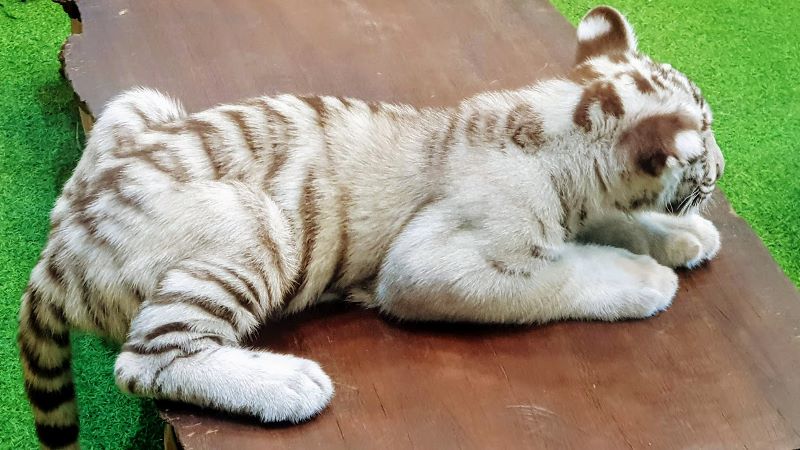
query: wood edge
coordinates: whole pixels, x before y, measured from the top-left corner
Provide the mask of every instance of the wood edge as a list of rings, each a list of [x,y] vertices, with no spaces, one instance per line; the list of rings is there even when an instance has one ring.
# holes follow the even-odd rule
[[[77,21],[81,21],[81,15],[76,0],[51,0],[55,3],[61,6],[65,13],[72,19]]]
[[[94,116],[86,101],[83,100],[75,88],[68,69],[68,63],[72,46],[83,32],[83,24],[79,8],[75,0],[51,0],[55,3],[59,4],[67,15],[70,17],[71,27],[71,34],[66,38],[59,51],[58,58],[60,63],[59,74],[69,83],[72,88],[77,105],[81,124],[86,134],[91,131],[94,121]]]
[[[164,450],[182,450],[183,448],[178,440],[174,427],[170,423],[165,423],[164,428]]]

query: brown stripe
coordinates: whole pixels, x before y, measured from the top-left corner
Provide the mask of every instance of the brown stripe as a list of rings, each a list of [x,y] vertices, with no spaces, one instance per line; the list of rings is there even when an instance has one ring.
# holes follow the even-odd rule
[[[579,211],[578,216],[579,226],[583,226],[585,222],[588,212],[585,203],[582,203],[580,208]]]
[[[129,343],[122,345],[121,351],[141,355],[158,355],[177,350],[181,351],[183,354],[192,353],[180,344],[169,344],[155,347],[143,344],[144,343]],[[223,340],[219,335],[206,334],[199,336],[193,336],[192,342],[203,340],[209,340],[220,346],[223,345]]]
[[[209,269],[201,268],[193,268],[186,270],[191,276],[199,280],[211,282],[215,284],[225,291],[239,303],[246,310],[255,317],[259,317],[258,311],[259,307],[258,296],[253,296],[248,298],[247,293],[241,290],[226,280],[220,277]]]
[[[189,181],[189,176],[186,168],[181,165],[177,151],[169,151],[165,143],[156,143],[149,146],[125,153],[118,153],[117,156],[121,158],[133,158],[147,164],[156,170],[169,176],[176,181],[183,182]],[[170,156],[171,164],[165,162],[156,156],[158,155],[166,155]]]
[[[658,87],[662,89],[666,89],[666,85],[660,80],[658,76],[655,73],[651,75],[651,79],[653,83],[657,85]]]
[[[145,341],[150,341],[163,335],[175,332],[189,332],[193,330],[187,323],[179,322],[172,322],[157,327],[150,331],[144,338]]]
[[[258,140],[255,136],[252,128],[248,125],[244,112],[232,110],[228,110],[223,112],[228,115],[230,119],[234,122],[241,132],[247,148],[255,160],[258,159],[259,154],[259,150],[261,150]]]
[[[223,165],[218,159],[218,153],[212,144],[212,136],[221,132],[216,126],[206,121],[195,118],[190,118],[186,120],[186,128],[197,135],[201,142],[201,146],[207,157],[214,174],[214,178],[218,179],[225,174]]]
[[[559,199],[562,212],[561,219],[561,223],[562,228],[569,231],[568,223],[571,211],[569,207],[569,203],[566,198],[566,194],[561,188],[559,183],[555,176],[551,175],[551,182],[554,189]]]
[[[154,355],[161,354],[176,350],[186,351],[182,345],[176,344],[172,344],[156,347],[150,347],[140,343],[127,343],[122,346],[121,351],[141,355]]]
[[[544,142],[544,131],[539,114],[535,111],[531,105],[523,103],[516,106],[510,113],[507,120],[506,127],[512,141],[520,147],[529,150],[539,146]]]
[[[480,131],[479,126],[480,118],[480,114],[476,111],[471,114],[466,124],[465,130],[465,134],[468,142],[471,146],[475,146],[480,137]]]
[[[72,204],[73,209],[72,220],[83,229],[87,237],[98,247],[104,248],[108,250],[115,262],[119,265],[120,261],[115,251],[117,248],[114,243],[104,236],[99,234],[97,226],[98,218],[89,212],[89,209],[99,196],[96,192],[89,192],[87,188],[79,188],[77,195]]]
[[[319,126],[324,127],[328,119],[328,112],[323,100],[321,96],[299,96],[298,98],[305,103],[312,109],[316,112],[317,119]]]
[[[348,98],[344,97],[336,97],[343,105],[346,109],[348,109],[352,107],[353,105],[351,101]]]
[[[585,63],[577,66],[569,73],[568,79],[578,84],[585,84],[588,82],[594,81],[602,77],[601,75],[591,64]]]
[[[314,183],[316,173],[312,167],[308,173],[304,182],[299,213],[302,225],[304,241],[301,258],[300,268],[289,291],[285,296],[286,299],[292,299],[304,288],[307,281],[307,272],[315,244],[318,232],[319,231],[315,221],[318,215],[317,194]]]
[[[280,250],[267,229],[265,225],[260,225],[258,231],[258,237],[263,247],[266,248],[270,255],[274,269],[276,270],[281,283],[282,285],[287,279],[286,270],[283,263],[283,259]],[[269,286],[267,286],[267,291],[269,291]]]
[[[154,390],[158,393],[161,393],[163,389],[159,382],[159,379],[163,371],[171,367],[174,363],[180,359],[188,358],[194,356],[198,354],[202,351],[201,348],[178,355],[175,355],[171,360],[157,369],[153,375],[152,381],[155,386]]]
[[[31,404],[41,411],[46,413],[54,410],[64,404],[75,400],[75,391],[73,383],[71,382],[56,389],[58,390],[50,391],[39,389],[25,381],[25,388],[27,396]]]
[[[20,353],[20,357],[29,372],[38,378],[43,379],[53,379],[61,376],[70,369],[70,361],[68,349],[64,350],[66,355],[60,365],[52,367],[45,367],[40,362],[37,353],[25,339],[20,335],[18,338],[18,344]]]
[[[278,288],[279,292],[282,286],[287,280],[286,270],[280,248],[271,235],[267,225],[260,222],[261,214],[248,208],[251,215],[256,223],[257,233],[262,246],[269,252],[272,264],[272,268],[276,270],[280,281]],[[260,305],[258,295],[254,285],[234,271],[228,268],[222,268],[228,273],[235,277],[245,284],[256,300],[256,303]],[[270,297],[270,303],[272,303],[269,282],[262,272],[262,269],[255,267],[250,268],[259,275],[263,281],[267,292]],[[258,260],[262,259],[260,255],[253,258]],[[248,202],[242,202],[247,208]]]
[[[42,300],[37,289],[33,287],[29,287],[28,307],[27,316],[27,321],[24,325],[40,340],[49,341],[60,347],[64,347],[69,345],[69,333],[61,333],[41,323],[38,315],[40,310],[48,304]],[[60,317],[56,316],[57,320]]]
[[[258,301],[259,297],[258,290],[254,284],[245,276],[238,272],[227,267],[220,266],[219,269],[224,271],[232,277],[236,279],[244,285],[248,292],[252,297]]]
[[[456,132],[458,121],[458,113],[453,113],[449,118],[449,124],[444,135],[443,144],[443,153],[445,153],[452,148],[455,142],[456,138]]]
[[[599,163],[596,158],[594,161],[594,167],[595,175],[603,192],[606,193],[608,192],[608,187],[600,169]]]
[[[381,108],[381,103],[374,102],[370,102],[366,104],[368,105],[370,111],[374,114],[379,112]]]
[[[265,175],[265,189],[268,194],[272,194],[272,186],[279,172],[288,159],[288,151],[285,149],[281,149],[285,151],[281,151],[273,154],[273,158],[269,167]]]
[[[283,114],[269,105],[266,99],[262,98],[256,98],[243,103],[246,105],[253,106],[261,110],[265,116],[268,123],[279,124],[287,127],[291,125],[290,120]]]
[[[139,393],[138,387],[138,383],[137,378],[133,377],[128,381],[127,386],[127,391],[130,393],[134,394]]]
[[[645,94],[651,94],[656,92],[653,86],[640,72],[636,71],[630,71],[626,74],[631,77],[640,93]]]
[[[56,260],[56,255],[52,253],[47,257],[47,262],[45,263],[45,267],[48,275],[54,283],[60,286],[64,286],[64,275]]]
[[[592,130],[592,124],[590,116],[590,108],[594,103],[599,103],[603,113],[607,115],[619,118],[624,114],[624,110],[621,99],[612,84],[608,82],[595,82],[585,89],[574,113],[573,118],[574,123],[583,128],[588,132]]]
[[[77,442],[79,432],[77,424],[62,426],[47,425],[36,423],[36,431],[39,441],[45,446],[49,448],[58,448],[65,447]]]
[[[194,306],[209,314],[214,316],[230,324],[236,329],[238,329],[235,318],[235,311],[221,303],[216,302],[210,298],[187,293],[169,293],[155,298],[152,302],[155,304],[160,304],[164,305],[171,304],[184,304]]]
[[[609,53],[608,57],[611,62],[614,63],[620,64],[621,63],[626,63],[630,62],[626,54],[622,52],[614,52],[610,54]]]
[[[146,127],[150,127],[154,121],[147,116],[136,104],[130,104],[128,105],[132,113],[140,118],[140,120],[144,123]]]
[[[139,200],[124,193],[122,185],[125,170],[124,166],[119,165],[109,168],[101,173],[95,183],[98,192],[105,191],[111,191],[116,200],[132,209],[143,211],[144,207]]]
[[[331,283],[335,284],[343,275],[344,270],[347,266],[349,244],[349,214],[350,194],[347,188],[343,184],[340,188],[340,196],[338,204],[338,213],[340,225],[339,244],[337,255],[337,262],[333,272]]]
[[[81,291],[80,299],[93,323],[95,330],[102,332],[104,332],[106,328],[104,324],[108,319],[108,313],[102,300],[100,301],[94,301],[96,300],[92,294],[94,289],[89,284],[85,277],[84,273],[83,275],[79,275]]]
[[[496,113],[488,113],[485,124],[484,128],[484,132],[489,140],[493,139],[495,134],[496,130],[497,123],[499,119]]]

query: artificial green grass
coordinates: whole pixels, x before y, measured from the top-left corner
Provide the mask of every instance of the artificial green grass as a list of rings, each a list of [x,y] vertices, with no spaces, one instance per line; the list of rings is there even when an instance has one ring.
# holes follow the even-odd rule
[[[715,110],[717,138],[729,162],[721,185],[736,209],[757,231],[794,283],[800,283],[800,147],[800,87],[796,75],[800,70],[797,48],[800,11],[792,1],[698,0],[674,0],[667,2],[619,0],[612,3],[629,15],[637,30],[643,50],[682,69],[700,85]],[[57,52],[69,31],[67,16],[49,0],[22,2],[2,0],[0,11],[0,339],[6,344],[0,347],[0,412],[0,447],[17,449],[36,448],[32,419],[24,394],[14,341],[19,298],[47,234],[49,208],[80,155],[81,141],[71,90],[58,74]],[[112,383],[114,349],[89,336],[73,337],[76,380],[82,419],[81,441],[84,448],[161,448],[161,427],[152,404],[121,395]],[[574,23],[596,2],[583,0],[553,0],[557,7]]]
[[[69,20],[60,7],[48,0],[22,2],[1,0],[0,11],[0,342],[4,343],[0,348],[0,409],[3,419],[0,423],[0,448],[17,449],[38,448],[31,414],[23,391],[21,374],[15,342],[17,316],[20,297],[32,268],[46,239],[48,228],[48,213],[57,194],[79,158],[82,145],[71,88],[59,75],[58,50],[69,32]],[[73,336],[74,368],[81,415],[81,441],[84,449],[161,449],[161,424],[151,403],[125,396],[118,391],[113,381],[114,348],[91,336]]]
[[[795,0],[676,0],[662,1],[640,0],[608,0],[609,4],[621,10],[634,25],[641,50],[655,58],[671,64],[688,75],[702,90],[714,113],[716,138],[726,158],[726,169],[720,185],[736,212],[748,222],[764,242],[780,266],[796,285],[800,285],[800,76],[800,51],[800,8]],[[598,0],[550,0],[575,25],[589,9],[598,4]]]

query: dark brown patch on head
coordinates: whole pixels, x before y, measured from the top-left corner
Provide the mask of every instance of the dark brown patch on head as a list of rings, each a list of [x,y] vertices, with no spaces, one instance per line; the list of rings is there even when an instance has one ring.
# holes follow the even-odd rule
[[[592,39],[584,41],[579,41],[576,56],[576,62],[581,63],[592,57],[602,55],[610,55],[635,50],[634,48],[630,48],[628,36],[628,31],[626,27],[626,21],[622,15],[611,7],[601,6],[592,10],[585,16],[583,20],[596,17],[604,19],[610,26],[608,31]]]
[[[651,116],[642,120],[622,134],[619,142],[621,147],[625,148],[629,153],[637,168],[643,172],[653,176],[658,176],[664,167],[669,156],[676,156],[677,152],[674,146],[674,140],[677,133],[684,130],[697,129],[686,116],[674,113]]]
[[[591,82],[595,81],[601,78],[602,76],[591,64],[585,63],[577,66],[569,73],[568,78],[569,80],[582,85]]]
[[[632,71],[627,74],[633,79],[633,80],[638,90],[643,94],[648,94],[655,93],[655,90],[651,83],[638,71]]]
[[[379,103],[374,102],[370,102],[366,105],[368,105],[369,109],[372,113],[377,113],[379,112],[381,108],[381,104]]]
[[[601,82],[595,82],[585,89],[574,113],[573,120],[575,124],[587,131],[591,131],[592,125],[590,114],[590,108],[594,103],[599,103],[602,111],[606,115],[618,118],[624,114],[624,108],[621,100],[613,84],[603,81]]]
[[[506,129],[509,134],[511,139],[515,144],[524,149],[531,150],[543,144],[544,142],[544,132],[541,118],[531,105],[523,103],[515,107],[511,112],[508,117],[506,125]]]

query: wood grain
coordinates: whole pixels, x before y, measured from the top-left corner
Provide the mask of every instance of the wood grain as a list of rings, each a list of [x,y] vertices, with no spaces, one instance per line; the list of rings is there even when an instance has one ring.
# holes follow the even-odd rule
[[[571,322],[533,328],[397,324],[372,312],[331,304],[278,323],[266,324],[252,344],[319,360],[337,384],[333,404],[318,417],[304,424],[263,426],[244,418],[226,417],[175,404],[161,404],[162,412],[185,449],[266,448],[340,449],[377,448],[800,448],[800,297],[749,227],[732,212],[720,192],[709,215],[721,230],[724,243],[719,259],[695,271],[681,273],[681,288],[673,308],[653,319],[612,324]],[[65,49],[66,73],[89,112],[95,113],[119,90],[138,84],[160,88],[182,99],[190,110],[268,92],[323,93],[428,105],[452,104],[464,96],[488,89],[513,88],[562,71],[572,63],[575,31],[543,0],[410,0],[406,1],[322,0],[299,2],[247,0],[216,2],[209,0],[86,0],[79,2],[84,33],[72,36]]]

